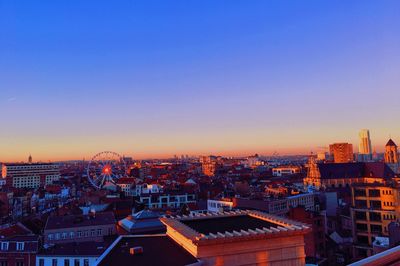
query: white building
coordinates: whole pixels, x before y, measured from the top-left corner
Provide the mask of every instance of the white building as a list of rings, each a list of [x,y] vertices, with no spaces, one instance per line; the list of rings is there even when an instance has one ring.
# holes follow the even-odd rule
[[[60,173],[58,164],[46,163],[19,163],[17,164],[5,164],[5,167],[2,167],[2,176],[6,178],[6,185],[11,186],[17,188],[39,188],[37,187],[48,185],[60,179]]]
[[[78,243],[74,242],[51,245],[45,245],[44,249],[36,256],[36,265],[39,266],[92,266],[96,265],[96,261],[105,250],[106,250],[107,246],[105,246],[103,242],[96,242],[80,242]]]
[[[296,166],[279,166],[281,167],[277,167],[273,168],[272,173],[273,171],[273,176],[279,177],[287,175],[291,175],[293,174],[300,173],[301,170],[300,167]]]
[[[207,200],[207,210],[210,212],[220,212],[226,210],[231,210],[233,207],[233,202],[229,201],[217,200]]]
[[[152,209],[175,208],[180,208],[182,205],[187,204],[196,203],[196,199],[194,194],[173,194],[163,193],[161,194],[142,194],[139,198],[139,202],[143,203],[147,208]]]
[[[305,206],[303,207],[307,210],[314,211],[318,211],[315,207],[315,201],[314,199],[315,197],[313,193],[303,193],[305,194],[300,194],[292,196],[287,197],[288,205],[289,208],[295,208],[299,206]]]

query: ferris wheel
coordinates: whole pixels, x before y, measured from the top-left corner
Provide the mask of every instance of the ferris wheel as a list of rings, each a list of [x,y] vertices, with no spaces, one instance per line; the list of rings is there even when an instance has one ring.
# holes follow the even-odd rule
[[[126,164],[123,158],[117,153],[109,151],[105,151],[97,154],[92,158],[88,165],[87,170],[87,176],[89,181],[95,188],[100,189],[108,182],[116,183],[115,182],[119,177],[124,177],[126,173]]]

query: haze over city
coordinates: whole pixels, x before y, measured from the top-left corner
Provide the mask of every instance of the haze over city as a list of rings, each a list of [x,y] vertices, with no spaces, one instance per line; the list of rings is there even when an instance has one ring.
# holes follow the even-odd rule
[[[71,5],[52,1],[30,2],[3,1],[0,5],[0,110],[3,128],[0,132],[0,153],[2,161],[24,161],[30,153],[41,161],[88,158],[99,150],[114,150],[135,158],[170,157],[176,154],[198,155],[203,154],[238,155],[261,154],[305,154],[334,142],[358,143],[358,131],[362,128],[370,128],[373,148],[381,153],[388,138],[400,139],[400,124],[394,121],[400,112],[398,101],[400,94],[400,30],[398,1],[385,1],[386,5],[380,5],[375,1],[305,2],[259,1],[203,1],[199,2],[153,1],[151,5],[144,2],[120,1],[117,5],[107,1],[82,1]]]

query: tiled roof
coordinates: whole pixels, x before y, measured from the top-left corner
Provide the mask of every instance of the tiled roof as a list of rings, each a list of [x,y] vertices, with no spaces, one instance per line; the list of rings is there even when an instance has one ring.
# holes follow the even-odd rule
[[[43,249],[37,256],[95,256],[95,257],[99,256],[106,250],[107,246],[104,242],[95,242],[92,241],[88,242],[75,242],[56,244]]]
[[[50,216],[47,221],[45,228],[45,230],[59,229],[64,228],[83,227],[87,226],[110,225],[116,223],[114,215],[112,212],[106,212],[102,213],[97,213],[94,218],[89,215],[79,215],[57,216]]]
[[[394,176],[394,172],[383,162],[369,162],[363,163],[359,162],[357,163],[319,163],[318,166],[320,173],[322,179],[330,179],[349,178],[368,177],[372,177],[389,178]]]
[[[393,146],[397,147],[397,146],[392,139],[389,139],[389,140],[385,146]]]
[[[1,239],[1,242],[8,242],[8,249],[6,250],[1,250],[0,253],[16,253],[31,252],[35,253],[38,252],[39,248],[39,236],[35,235],[22,235],[20,236],[15,236],[4,239]],[[17,242],[23,242],[24,246],[23,250],[17,250]]]
[[[32,232],[20,223],[18,223],[16,224],[0,230],[0,237],[2,238],[6,238],[18,235],[24,235],[31,234]]]

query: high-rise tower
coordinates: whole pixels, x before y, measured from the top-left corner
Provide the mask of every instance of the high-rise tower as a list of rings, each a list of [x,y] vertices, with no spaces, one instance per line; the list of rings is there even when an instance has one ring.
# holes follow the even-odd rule
[[[371,145],[370,134],[368,129],[362,129],[359,133],[359,140],[360,138],[359,147],[359,160],[362,161],[371,161],[372,159],[372,149]]]

